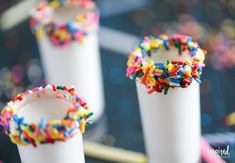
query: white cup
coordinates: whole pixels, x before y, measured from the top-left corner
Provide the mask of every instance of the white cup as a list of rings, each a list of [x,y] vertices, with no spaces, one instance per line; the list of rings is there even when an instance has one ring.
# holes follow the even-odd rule
[[[68,138],[64,141],[55,141],[54,144],[47,143],[43,144],[39,144],[35,147],[31,144],[25,146],[18,144],[17,145],[21,160],[22,163],[63,163],[67,162],[72,163],[85,163],[84,154],[83,142],[82,135],[79,129],[76,129],[76,132],[72,138]],[[41,119],[43,118],[47,121],[58,120],[62,120],[65,116],[68,108],[74,107],[72,101],[57,97],[59,96],[63,96],[63,91],[55,92],[52,90],[46,90],[48,92],[45,94],[44,89],[35,93],[25,95],[24,100],[14,103],[13,108],[15,108],[15,114],[19,117],[24,117],[24,121],[28,124],[40,124]],[[16,123],[11,122],[10,129],[12,134],[16,131],[14,125]],[[59,94],[57,93],[62,92]]]
[[[189,87],[185,88],[179,88],[169,89],[167,95],[165,95],[162,93],[153,92],[152,94],[148,94],[146,89],[144,85],[136,81],[139,105],[140,108],[142,125],[144,133],[145,146],[148,157],[148,163],[198,163],[200,159],[200,96],[199,84],[194,81],[192,83]],[[167,51],[160,49],[150,57],[143,58],[147,61],[152,58],[155,62],[160,61],[166,61],[166,59],[175,60],[187,60],[187,54],[179,56],[176,48],[169,51]]]
[[[90,110],[95,113],[92,119],[95,123],[102,115],[104,111],[104,99],[101,66],[98,37],[98,24],[97,24],[88,30],[83,42],[81,43],[77,41],[72,41],[67,45],[62,47],[53,45],[50,41],[46,33],[44,33],[42,38],[38,40],[38,45],[42,62],[43,67],[45,72],[46,78],[47,83],[54,83],[58,85],[64,85],[69,86],[74,85],[83,96],[87,99],[89,99],[89,105],[92,109]],[[78,14],[86,11],[77,7],[69,6],[62,6],[57,9],[54,9],[49,16],[56,19],[56,24],[65,23],[75,19]]]

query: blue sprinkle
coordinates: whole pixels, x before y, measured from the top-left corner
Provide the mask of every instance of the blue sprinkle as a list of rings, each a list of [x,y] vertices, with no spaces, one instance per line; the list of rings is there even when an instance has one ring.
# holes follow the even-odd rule
[[[82,106],[80,104],[76,104],[76,108],[80,108]]]
[[[160,69],[164,69],[165,68],[164,63],[155,63],[155,66]]]
[[[197,78],[194,78],[194,80],[200,84],[201,82],[201,80]]]
[[[164,43],[165,48],[168,49],[169,49],[169,45],[170,47],[169,42],[168,40],[165,40]]]
[[[44,118],[42,118],[40,123],[39,128],[43,130],[46,128],[46,119]]]
[[[185,70],[180,70],[179,72],[178,70],[178,75],[182,75],[184,71]]]
[[[64,127],[60,125],[54,125],[52,126],[58,130],[62,130]]]
[[[166,78],[170,77],[169,76],[168,73],[168,69],[164,69],[163,74],[162,75]]]
[[[64,132],[64,136],[67,137],[69,136],[69,133],[68,132]]]
[[[171,78],[170,77],[170,81],[174,83],[180,83],[180,80],[179,79]]]
[[[141,52],[145,57],[147,54],[146,50],[144,49],[142,49]]]
[[[16,123],[18,124],[16,125],[22,125],[24,121],[24,118],[23,117],[21,118],[16,115],[15,116],[14,114],[13,119],[15,122]]]
[[[188,37],[188,40],[187,38],[186,44],[187,44],[192,41],[192,37]]]
[[[9,130],[11,128],[8,126],[4,126],[4,129]]]
[[[30,143],[28,139],[27,138],[23,138],[23,141],[27,143]]]
[[[201,73],[202,72],[202,68],[199,68],[198,71],[198,73]]]
[[[74,133],[72,132],[75,131],[76,128],[73,128],[69,131],[67,132],[70,134]]]
[[[76,95],[75,98],[76,102],[77,101],[79,100],[79,96]]]
[[[68,26],[69,31],[74,32],[78,31],[76,30],[78,29],[74,28],[73,22],[71,21],[67,23],[67,28]]]

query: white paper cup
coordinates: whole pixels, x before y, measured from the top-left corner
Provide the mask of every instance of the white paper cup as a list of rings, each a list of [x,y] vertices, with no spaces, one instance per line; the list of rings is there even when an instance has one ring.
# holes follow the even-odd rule
[[[198,163],[200,160],[200,91],[199,86],[201,73],[204,66],[204,52],[196,42],[192,41],[192,38],[187,36],[178,35],[168,36],[163,34],[158,37],[145,37],[144,39],[129,56],[128,59],[127,77],[131,79],[136,79],[136,83],[138,99],[141,116],[142,126],[144,134],[145,147],[147,154],[149,163]]]
[[[93,109],[94,115],[92,119],[95,122],[101,117],[104,111],[104,99],[101,66],[98,37],[98,25],[96,25],[85,32],[87,32],[82,43],[76,41],[72,41],[67,45],[62,47],[53,45],[45,33],[44,33],[42,38],[38,40],[38,45],[42,62],[46,77],[46,81],[49,83],[56,83],[56,84],[69,86],[74,85],[85,98],[89,100],[90,107]],[[68,22],[72,20],[80,13],[84,12],[83,10],[77,7],[63,7],[63,6],[55,10],[55,12],[52,12],[51,16],[56,19],[56,23],[64,23]]]
[[[141,118],[144,135],[145,145],[149,163],[154,163],[158,162],[163,163],[197,163],[200,159],[200,101],[199,84],[194,81],[192,83],[188,88],[179,88],[169,89],[167,96],[162,93],[156,93],[148,94],[145,86],[137,81],[136,83],[139,105],[141,114]],[[176,48],[168,51],[160,49],[150,57],[145,58],[146,61],[152,59],[156,62],[159,61],[163,61],[168,59],[172,60],[177,59],[179,62],[179,58],[184,61],[187,60],[187,54],[185,52],[182,56],[178,56],[178,52]]]
[[[77,94],[69,93],[69,91],[65,91],[57,88],[56,90],[49,85],[45,88],[40,87],[28,93],[23,95],[20,100],[9,102],[2,113],[1,122],[5,128],[9,128],[8,132],[12,142],[17,144],[18,149],[22,163],[63,163],[67,162],[72,163],[85,163],[84,154],[83,142],[81,130],[82,124],[80,123],[86,123],[87,119],[82,118],[78,123],[78,120],[85,114],[89,114],[89,109],[88,112],[81,113],[87,108],[84,102],[78,102],[82,99]],[[69,123],[72,125],[67,125]],[[23,121],[20,119],[23,118]]]

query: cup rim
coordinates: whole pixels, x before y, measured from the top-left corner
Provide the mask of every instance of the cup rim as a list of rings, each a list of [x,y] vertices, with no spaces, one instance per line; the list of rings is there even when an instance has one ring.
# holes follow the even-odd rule
[[[3,108],[0,119],[0,124],[4,129],[4,133],[10,137],[12,142],[16,144],[25,145],[31,144],[35,147],[39,144],[54,143],[57,141],[65,141],[73,136],[79,132],[84,133],[86,124],[89,123],[89,117],[93,114],[90,110],[84,98],[77,94],[74,87],[68,88],[64,86],[60,86],[52,84],[45,87],[37,87],[27,91],[19,94],[15,97]],[[67,101],[71,103],[73,107],[68,108],[65,116],[61,119],[57,119],[48,121],[43,117],[39,123],[30,122],[32,123],[26,122],[25,118],[17,114],[20,108],[21,108],[28,103],[30,103],[38,99],[42,99],[43,98],[50,98],[61,99]]]
[[[200,83],[200,77],[202,73],[202,68],[206,66],[204,63],[206,51],[200,48],[197,42],[193,41],[191,37],[189,36],[175,34],[171,36],[163,34],[157,37],[151,36],[146,36],[129,56],[128,58],[126,74],[128,78],[137,80],[140,83],[145,85],[148,90],[148,94],[155,92],[167,94],[168,90],[171,88],[179,87],[184,88],[188,87],[192,82],[194,80]],[[190,57],[190,59],[185,61],[181,61],[167,60],[164,62],[156,62],[152,60],[148,62],[143,59],[146,57],[151,56],[153,52],[161,48],[165,48],[166,50],[170,51],[172,47],[175,47],[179,50],[179,54],[187,50]]]
[[[91,32],[98,28],[99,20],[99,12],[95,4],[92,0],[81,0],[73,1],[64,0],[60,1],[44,2],[39,3],[31,12],[30,27],[32,32],[35,36],[37,40],[40,40],[46,36],[47,36],[52,44],[56,46],[65,46],[69,44],[74,41],[82,43],[87,35]],[[52,16],[55,10],[62,7],[67,7],[69,6],[73,6],[78,8],[82,8],[84,11],[76,16],[75,18],[63,23],[60,23],[55,19]]]

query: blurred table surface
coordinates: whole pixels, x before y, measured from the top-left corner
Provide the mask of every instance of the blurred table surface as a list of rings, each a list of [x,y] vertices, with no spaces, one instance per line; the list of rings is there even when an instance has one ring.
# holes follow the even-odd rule
[[[104,136],[112,142],[103,139],[103,143],[139,152],[145,152],[140,118],[137,98],[135,86],[135,82],[130,80],[125,77],[126,64],[127,60],[127,54],[123,54],[110,50],[101,47],[101,56],[103,76],[103,81],[104,85],[106,102],[105,113],[107,117],[108,127],[108,133]],[[203,72],[201,88],[201,113],[202,135],[211,135],[220,138],[217,133],[226,135],[226,133],[234,133],[234,127],[229,127],[224,124],[224,117],[235,110],[235,90],[234,86],[235,80],[235,69],[219,70],[214,69],[209,60]],[[28,20],[10,30],[0,33],[0,73],[2,68],[12,69],[16,64],[20,65],[24,68],[33,60],[39,61],[39,54],[37,44],[28,26]],[[102,26],[132,34],[140,38],[143,33],[143,29],[135,24],[132,18],[137,9],[133,9],[127,11],[118,13],[110,16],[102,16],[101,22]],[[18,163],[20,162],[16,146],[9,141],[8,137],[0,134],[0,160],[2,160],[6,163]],[[227,144],[231,146],[231,156],[226,162],[235,162],[235,153],[234,144]],[[24,88],[33,83],[25,76],[20,84]],[[87,163],[104,163],[105,161],[86,158]],[[1,93],[2,105],[6,103],[6,97]],[[27,69],[23,69],[25,75],[26,73]]]

